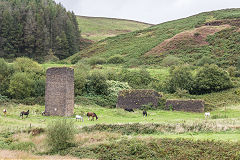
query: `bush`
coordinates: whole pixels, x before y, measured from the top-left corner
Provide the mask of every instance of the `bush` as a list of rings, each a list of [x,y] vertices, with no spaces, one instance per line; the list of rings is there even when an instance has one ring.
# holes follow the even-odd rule
[[[230,66],[227,71],[228,71],[228,72],[231,77],[235,77],[236,75],[236,71],[237,71],[236,67]]]
[[[147,87],[150,83],[152,80],[152,79],[149,73],[146,69],[142,69],[138,70],[130,71],[126,69],[125,69],[121,70],[121,71],[119,75],[119,81],[129,82],[128,83],[129,85],[134,88],[147,88]]]
[[[111,56],[108,60],[107,62],[112,64],[116,64],[123,63],[124,62],[124,58],[120,55],[113,55],[115,56]]]
[[[74,78],[74,92],[76,96],[78,96],[82,95],[85,90],[85,86],[87,82],[87,73],[90,69],[90,66],[87,65],[83,63],[78,62],[76,66],[75,65]]]
[[[118,75],[117,70],[113,69],[109,69],[105,71],[106,73],[107,79],[110,80],[118,81],[119,77],[118,79]]]
[[[71,121],[67,122],[65,118],[64,120],[58,120],[54,122],[49,124],[47,128],[47,142],[48,144],[51,148],[53,152],[56,152],[60,150],[65,149],[71,146],[72,146],[73,142],[74,142],[74,138],[75,130],[74,126]]]
[[[0,58],[0,92],[2,95],[9,96],[8,90],[10,81],[10,80],[11,75],[12,77],[13,71],[12,67],[8,65],[6,61],[2,58]]]
[[[115,108],[116,106],[117,101],[117,97],[115,96],[109,96],[101,95],[97,95],[95,96],[87,97],[89,100],[95,104],[100,106],[103,107]]]
[[[177,57],[170,55],[166,57],[165,57],[162,62],[162,66],[163,66],[167,67],[181,64],[181,60]]]
[[[96,57],[92,57],[87,59],[86,58],[87,63],[91,65],[104,64],[106,63],[106,60],[104,58]]]
[[[110,81],[108,80],[106,81],[108,86],[108,91],[110,94],[110,96],[114,96],[116,97],[118,96],[118,92],[125,89],[131,89],[131,88],[128,84],[127,82],[122,82],[110,80]]]
[[[98,95],[108,95],[108,86],[106,81],[107,79],[106,77],[102,72],[98,71],[93,71],[87,78],[86,89],[88,93],[90,93]]]
[[[233,87],[233,83],[231,82],[230,77],[227,73],[227,72],[220,68],[215,65],[206,65],[203,67],[197,72],[194,82],[193,91],[192,89],[191,93],[196,94],[201,94],[210,93],[212,92],[224,90]]]
[[[52,50],[51,48],[48,53],[44,58],[44,62],[55,62],[59,61],[59,58],[56,56],[55,56],[53,51]]]
[[[0,58],[0,82],[1,82],[8,76],[9,72],[9,67],[5,60],[2,58]]]
[[[204,56],[200,59],[199,59],[196,65],[199,66],[204,66],[206,64],[213,64],[214,62],[214,60],[212,58],[207,56]]]
[[[44,73],[42,66],[40,65],[36,62],[29,58],[27,58],[21,57],[23,58],[18,58],[14,61],[13,65],[15,73],[16,72],[23,72],[34,73],[38,75],[41,74],[39,75],[43,75]]]
[[[192,89],[193,81],[193,76],[189,67],[190,66],[179,66],[181,67],[177,67],[170,73],[170,77],[169,79],[166,83],[167,91],[171,93],[177,92],[176,91],[177,89],[186,90],[190,91]]]
[[[0,104],[10,101],[9,100],[7,97],[0,94]]]
[[[236,66],[239,71],[240,69],[240,55],[237,60],[237,62]]]
[[[32,96],[35,90],[34,89],[34,80],[33,80],[31,75],[25,72],[16,72],[11,78],[9,87],[8,91],[12,97],[12,98],[19,99],[23,99]]]
[[[45,77],[41,77],[41,79],[36,80],[34,83],[34,90],[35,90],[33,94],[34,97],[41,97],[45,96],[45,87],[46,81]]]

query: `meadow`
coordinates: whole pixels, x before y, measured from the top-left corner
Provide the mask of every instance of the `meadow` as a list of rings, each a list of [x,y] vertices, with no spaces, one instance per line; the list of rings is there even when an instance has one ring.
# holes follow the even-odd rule
[[[91,17],[77,16],[77,20],[79,25],[79,28],[81,32],[83,38],[89,39],[94,41],[98,41],[104,39],[108,37],[112,37],[117,35],[126,33],[138,30],[144,29],[153,25],[145,23],[140,22],[127,20],[121,19],[108,18],[100,17]]]
[[[196,149],[200,149],[202,145],[207,146],[216,143],[218,144],[217,149],[212,148],[213,153],[220,148],[227,151],[225,144],[229,147],[235,147],[240,141],[240,105],[228,105],[217,109],[211,112],[211,118],[205,118],[203,113],[194,113],[173,111],[157,110],[148,110],[148,117],[143,117],[141,109],[134,112],[127,112],[122,109],[118,108],[113,109],[100,107],[96,105],[75,105],[74,115],[82,115],[85,122],[76,121],[74,116],[68,117],[46,116],[42,116],[40,112],[44,111],[44,106],[36,105],[32,106],[9,103],[0,106],[0,111],[7,107],[7,114],[5,118],[1,113],[0,120],[0,146],[1,150],[5,150],[11,152],[10,150],[19,150],[24,153],[25,158],[34,157],[51,157],[51,154],[71,157],[99,159],[110,157],[120,159],[130,154],[129,159],[134,159],[132,155],[139,156],[138,159],[144,159],[148,158],[153,159],[161,157],[165,159],[169,156],[178,159],[175,154],[171,153],[160,154],[160,150],[152,147],[152,145],[167,145],[173,150],[180,147],[178,143],[185,144],[181,147],[192,148],[188,145],[196,145]],[[56,153],[50,152],[46,140],[46,129],[49,124],[64,119],[69,121],[76,129],[74,146]],[[89,121],[85,113],[90,111],[95,112],[98,116],[99,120]],[[30,109],[30,114],[28,118],[21,119],[19,115],[22,110]],[[120,148],[127,145],[128,143],[132,143],[127,148],[135,146],[135,154],[128,150],[120,151]],[[158,154],[151,154],[144,150],[144,156],[141,147],[152,150]],[[99,149],[103,147],[112,147],[108,152]],[[224,157],[234,156],[230,153],[221,155]],[[37,135],[33,130],[38,130]],[[197,158],[192,155],[187,157]],[[187,153],[181,153],[181,157]],[[209,152],[209,147],[207,152],[207,150],[202,153]],[[235,152],[233,149],[232,152],[236,156]],[[31,152],[35,155],[28,154]],[[196,153],[193,148],[193,153]],[[207,160],[207,157],[202,158]],[[161,148],[164,150],[167,148]],[[116,152],[122,152],[118,154]]]

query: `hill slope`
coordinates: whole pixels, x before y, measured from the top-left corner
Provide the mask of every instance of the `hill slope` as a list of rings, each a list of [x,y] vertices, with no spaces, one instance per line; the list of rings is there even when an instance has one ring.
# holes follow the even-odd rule
[[[130,32],[147,28],[153,25],[145,23],[134,21],[121,19],[109,18],[97,17],[93,17],[77,16],[77,19],[79,26],[80,31],[81,29],[82,37],[85,38],[95,41],[98,41],[103,39],[121,34]]]
[[[239,54],[240,35],[239,31],[240,13],[240,9],[228,9],[222,10],[201,13],[196,15],[185,18],[164,23],[142,30],[120,35],[106,39],[92,45],[86,49],[74,55],[69,58],[73,63],[85,57],[98,57],[107,58],[114,55],[121,55],[124,59],[126,64],[132,65],[153,64],[160,64],[164,57],[168,56],[170,54],[179,57],[182,61],[190,63],[195,63],[204,56],[208,56],[217,60],[215,61],[221,65],[234,65]],[[176,39],[177,34],[183,34],[185,33],[192,33],[201,40],[191,41],[191,39],[187,42],[180,38],[176,43],[175,48],[164,46],[165,50],[155,51],[152,49],[169,39]],[[205,27],[210,33],[205,35],[203,26],[212,26],[210,27]]]

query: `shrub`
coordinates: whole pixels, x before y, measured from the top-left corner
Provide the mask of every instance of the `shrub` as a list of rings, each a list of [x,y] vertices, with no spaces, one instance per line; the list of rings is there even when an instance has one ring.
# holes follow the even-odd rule
[[[48,53],[44,58],[44,61],[47,62],[55,62],[59,61],[59,58],[56,56],[55,56],[53,51],[52,50],[51,48]]]
[[[13,70],[11,66],[7,64],[7,62],[2,58],[0,58],[0,92],[2,95],[9,96],[9,94],[7,90],[8,90],[10,81],[10,77],[12,76],[13,72]]]
[[[119,75],[119,81],[129,82],[128,83],[129,85],[134,88],[147,88],[147,87],[150,83],[152,80],[152,79],[149,73],[146,69],[142,69],[138,70],[130,71],[126,69],[125,69],[121,70],[121,71]]]
[[[35,90],[34,89],[34,80],[33,80],[31,75],[25,72],[16,72],[11,78],[9,87],[8,91],[12,97],[12,98],[19,99],[23,99],[32,96]]]
[[[108,91],[110,94],[110,96],[114,96],[116,97],[118,96],[118,92],[121,90],[127,89],[131,89],[131,88],[128,84],[127,82],[122,82],[110,80],[110,81],[108,80],[106,81],[108,86]]]
[[[0,104],[7,102],[9,99],[7,97],[0,94]]]
[[[116,96],[112,96],[98,95],[94,95],[96,96],[87,97],[90,101],[97,105],[98,105],[102,107],[107,107],[112,108],[116,107],[117,99],[117,97]]]
[[[9,72],[9,67],[5,60],[2,58],[0,58],[0,82],[1,82],[8,76]]]
[[[83,63],[78,62],[76,66],[75,65],[74,78],[74,92],[76,96],[82,95],[85,89],[85,86],[87,82],[87,73],[90,69],[91,68],[87,65]]]
[[[75,129],[71,121],[67,122],[65,118],[64,120],[58,120],[54,122],[49,124],[47,128],[47,142],[48,144],[51,148],[53,152],[56,152],[60,150],[65,149],[69,147],[73,144],[74,140]]]
[[[39,79],[35,80],[34,85],[34,90],[35,90],[33,94],[34,97],[40,97],[45,95],[45,87],[46,81],[45,77],[41,77],[41,79]]]
[[[91,65],[104,64],[106,63],[106,60],[104,58],[96,57],[92,57],[87,59],[86,58],[87,63]]]
[[[190,66],[179,66],[181,67],[177,67],[170,73],[170,77],[169,79],[166,83],[167,91],[171,93],[177,92],[176,91],[177,89],[186,90],[190,91],[192,89],[193,81],[193,76],[189,67]]]
[[[23,58],[18,58],[14,61],[13,65],[15,73],[16,72],[23,72],[34,73],[42,75],[44,74],[42,66],[38,64],[38,63],[29,58],[21,57]]]
[[[236,66],[239,71],[240,69],[240,55],[237,60],[237,62]]]
[[[98,95],[107,95],[108,93],[108,86],[106,80],[107,80],[105,75],[102,72],[98,71],[93,71],[87,78],[86,89],[88,93],[90,93]]]
[[[196,94],[201,94],[210,93],[212,92],[224,90],[233,87],[233,83],[231,82],[230,77],[227,73],[227,72],[220,68],[215,65],[206,65],[203,67],[197,72],[194,82],[193,91],[192,89],[191,93]]]
[[[205,56],[202,57],[202,58],[198,60],[196,65],[199,66],[204,66],[206,64],[213,64],[214,62],[214,61],[211,57]]]
[[[228,71],[228,72],[231,77],[235,77],[236,75],[236,71],[237,71],[236,67],[230,66],[227,71]]]
[[[181,60],[177,57],[170,55],[166,57],[165,57],[162,62],[162,66],[169,67],[170,66],[179,65],[181,62]]]
[[[115,64],[123,63],[124,62],[124,58],[120,55],[113,55],[115,56],[111,56],[107,61],[108,63]]]
[[[117,70],[111,69],[109,69],[105,71],[106,73],[107,79],[110,80],[118,81],[118,75]]]

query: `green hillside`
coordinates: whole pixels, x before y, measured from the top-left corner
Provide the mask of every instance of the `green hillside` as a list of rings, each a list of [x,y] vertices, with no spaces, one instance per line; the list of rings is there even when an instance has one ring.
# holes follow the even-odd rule
[[[98,41],[103,39],[121,34],[130,32],[138,30],[144,29],[151,26],[151,24],[144,23],[135,21],[121,19],[107,18],[97,17],[93,17],[77,16],[77,19],[79,26],[80,31],[81,29],[82,37],[85,38],[95,41]]]
[[[85,57],[93,57],[107,59],[112,56],[117,55],[123,58],[122,63],[129,65],[155,64],[159,65],[166,56],[171,55],[178,57],[181,61],[196,64],[199,60],[205,56],[212,58],[220,66],[236,65],[236,61],[239,55],[239,50],[240,34],[239,30],[240,22],[240,9],[228,9],[222,10],[201,13],[196,15],[181,19],[167,22],[147,28],[147,29],[142,30],[120,35],[102,40],[92,45],[86,49],[68,58],[71,62],[75,63],[79,60]],[[160,49],[154,48],[160,45]]]

